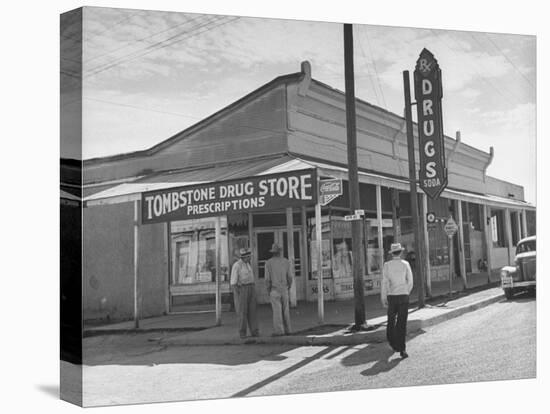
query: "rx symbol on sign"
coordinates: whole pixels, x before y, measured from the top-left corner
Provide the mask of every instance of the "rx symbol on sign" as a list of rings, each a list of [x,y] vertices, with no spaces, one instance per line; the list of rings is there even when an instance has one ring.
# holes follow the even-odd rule
[[[423,58],[419,60],[419,69],[423,74],[430,72],[433,64],[433,61],[428,61],[427,59]]]

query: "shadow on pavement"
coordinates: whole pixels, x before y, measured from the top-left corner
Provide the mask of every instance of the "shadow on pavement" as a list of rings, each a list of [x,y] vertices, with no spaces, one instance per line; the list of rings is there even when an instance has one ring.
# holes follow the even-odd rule
[[[366,347],[342,359],[341,363],[345,366],[351,366],[364,365],[374,362],[376,364],[360,373],[365,376],[372,376],[380,373],[389,371],[397,366],[402,360],[397,353],[390,349],[387,342],[370,344]],[[414,339],[416,337],[425,333],[423,329],[407,335],[407,341]]]
[[[85,341],[83,353],[84,365],[90,366],[109,365],[140,365],[151,366],[165,364],[213,364],[233,366],[247,364],[251,364],[262,361],[281,361],[288,358],[282,354],[298,347],[294,345],[275,345],[267,347],[255,346],[252,350],[250,345],[234,346],[169,346],[159,345],[158,341],[150,335],[125,335],[123,336],[115,336],[99,341]]]
[[[500,302],[502,303],[511,302],[525,302],[529,301],[536,300],[536,292],[532,291],[524,291],[516,293],[511,299],[504,299]]]
[[[285,376],[297,370],[314,361],[319,359],[331,351],[334,347],[326,347],[315,354],[309,357],[305,358],[299,362],[274,375],[251,386],[231,396],[232,397],[243,397],[271,383],[276,381]]]

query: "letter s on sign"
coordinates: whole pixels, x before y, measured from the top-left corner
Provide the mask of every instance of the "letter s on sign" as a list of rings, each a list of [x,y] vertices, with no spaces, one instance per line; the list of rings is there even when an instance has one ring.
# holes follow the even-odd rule
[[[436,163],[434,162],[428,162],[426,165],[426,177],[428,178],[432,178],[436,176],[436,172],[435,169]]]

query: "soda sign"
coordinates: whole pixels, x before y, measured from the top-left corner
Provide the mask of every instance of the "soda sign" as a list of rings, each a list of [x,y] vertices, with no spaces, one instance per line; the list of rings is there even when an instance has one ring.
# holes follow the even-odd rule
[[[437,62],[432,53],[426,49],[423,49],[417,62],[414,74],[414,81],[415,97],[417,104],[420,163],[419,179],[422,190],[432,199],[436,199],[447,186],[447,170],[445,164],[445,153],[441,103],[442,95],[441,71]]]
[[[325,206],[335,199],[343,193],[343,184],[341,179],[330,179],[326,180],[321,180],[319,186],[319,201],[322,206]]]

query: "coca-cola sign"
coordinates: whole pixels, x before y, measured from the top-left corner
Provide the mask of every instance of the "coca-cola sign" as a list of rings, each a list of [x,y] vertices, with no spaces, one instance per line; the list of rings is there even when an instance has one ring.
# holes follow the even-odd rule
[[[329,179],[327,180],[321,180],[319,186],[319,201],[322,206],[324,206],[328,204],[339,196],[343,194],[343,184],[341,179]]]

